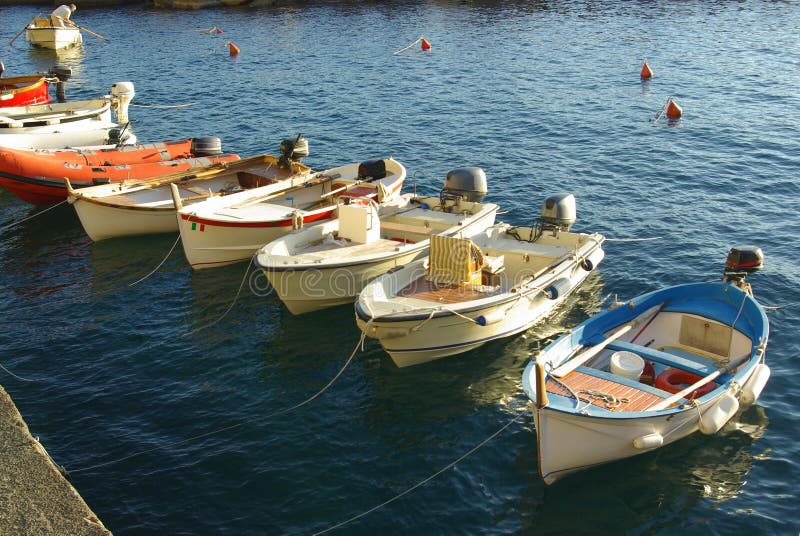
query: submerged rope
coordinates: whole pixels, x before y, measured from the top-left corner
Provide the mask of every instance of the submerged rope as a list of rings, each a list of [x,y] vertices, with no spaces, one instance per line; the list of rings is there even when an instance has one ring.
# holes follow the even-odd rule
[[[348,519],[325,529],[314,533],[315,536],[321,534],[340,528],[373,512],[399,499],[436,478],[462,461],[484,446],[524,416],[520,414],[511,419],[496,431],[454,461],[445,466],[426,478],[401,492],[388,500]]]
[[[130,287],[134,286],[143,281],[149,277],[157,271],[166,261],[172,253],[180,240],[181,237],[179,233],[176,239],[169,251],[159,264],[151,271],[146,275],[128,285]]]
[[[251,258],[244,275],[241,281],[233,300],[221,316],[211,323],[198,327],[183,334],[181,338],[194,333],[198,331],[215,325],[225,318],[232,309],[240,295],[245,281],[247,280],[250,270],[253,265],[253,260],[257,254],[254,254]]]
[[[7,373],[11,376],[21,381],[28,382],[33,382],[38,380],[27,379],[19,376],[15,374],[8,369],[1,363],[0,364],[0,369],[4,370]]]
[[[350,364],[356,355],[366,335],[362,333],[360,338],[352,352],[345,362],[335,375],[320,389],[316,393],[302,401],[290,407],[275,411],[271,413],[257,418],[247,419],[238,423],[222,427],[178,441],[165,445],[160,445],[152,448],[139,451],[123,457],[114,459],[87,467],[66,471],[67,474],[83,472],[92,470],[128,460],[141,455],[162,450],[167,448],[171,448],[214,435],[233,430],[246,425],[264,421],[279,415],[286,414],[307,404],[319,397],[338,380]]]

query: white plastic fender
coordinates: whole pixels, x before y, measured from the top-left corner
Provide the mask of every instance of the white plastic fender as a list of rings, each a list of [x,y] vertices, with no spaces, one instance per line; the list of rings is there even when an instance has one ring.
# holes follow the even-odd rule
[[[475,320],[476,323],[481,326],[484,326],[496,323],[504,320],[506,315],[505,311],[501,309],[496,309],[483,315],[478,316]]]
[[[656,432],[644,435],[638,437],[633,440],[633,444],[635,448],[643,450],[649,450],[661,447],[663,444],[663,436],[659,433]]]
[[[749,405],[755,403],[758,399],[770,376],[771,370],[765,363],[759,363],[756,367],[753,373],[744,386],[740,395],[740,401],[744,404]]]
[[[735,415],[739,408],[739,401],[731,393],[727,392],[709,409],[700,416],[699,428],[702,433],[709,435],[716,433]]]

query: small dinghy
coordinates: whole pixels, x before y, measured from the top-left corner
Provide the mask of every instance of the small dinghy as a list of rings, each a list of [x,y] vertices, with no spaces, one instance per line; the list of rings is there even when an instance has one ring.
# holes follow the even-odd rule
[[[45,104],[51,101],[49,90],[49,79],[42,75],[33,75],[29,76],[0,77],[0,108],[12,107],[39,104]]]
[[[86,232],[92,240],[97,241],[116,237],[173,232],[179,231],[171,185],[175,184],[180,205],[188,209],[193,204],[202,202],[210,197],[230,195],[263,184],[278,184],[291,178],[307,177],[312,171],[289,153],[280,157],[263,154],[231,162],[215,164],[205,168],[194,169],[187,173],[178,173],[152,179],[93,186],[79,190],[69,190],[68,202],[73,205]]]
[[[338,197],[343,196],[372,198],[382,201],[400,190],[406,175],[406,169],[398,162],[390,157],[331,168],[305,177],[294,177],[287,181],[260,187],[221,197],[211,197],[199,203],[185,207],[180,199],[176,199],[179,229],[186,259],[194,269],[216,267],[250,260],[262,246],[295,229],[335,218]]]
[[[121,82],[112,86],[110,95],[94,100],[66,102],[0,108],[0,146],[5,147],[33,149],[117,145],[128,143],[135,143],[135,136],[125,128],[128,121],[128,107],[134,95],[133,83]],[[115,111],[116,121],[112,121],[112,107]]]
[[[492,226],[470,238],[431,235],[429,258],[413,262],[402,268],[377,278],[365,286],[355,303],[356,322],[366,336],[377,339],[398,366],[403,367],[422,363],[474,349],[490,341],[522,332],[544,318],[596,269],[604,256],[602,235],[570,232],[575,219],[575,199],[570,193],[547,198],[537,224],[531,227],[516,227],[503,223]]]
[[[57,19],[53,17],[37,17],[32,20],[26,29],[26,39],[32,46],[56,50],[70,47],[78,45],[82,43],[82,35],[79,28],[70,21],[65,21]]]
[[[698,431],[707,434],[717,433],[737,412],[741,406],[755,403],[771,374],[764,358],[770,327],[763,307],[755,300],[745,275],[761,269],[764,255],[758,247],[748,246],[729,251],[722,282],[684,284],[650,292],[596,315],[557,339],[528,364],[522,376],[522,387],[533,402],[540,472],[548,485],[569,473],[654,450]]]
[[[486,176],[481,168],[462,168],[449,172],[439,197],[418,197],[411,193],[388,199],[381,204],[356,198],[342,197],[337,208],[336,219],[295,231],[277,239],[261,248],[255,258],[255,264],[264,272],[278,296],[294,315],[346,303],[351,305],[366,283],[378,276],[427,254],[430,236],[434,234],[468,237],[481,232],[494,223],[498,205],[491,203],[480,203],[486,192]]]
[[[179,143],[172,148],[180,158],[169,160],[155,160],[114,165],[81,164],[67,161],[59,162],[55,154],[66,156],[78,161],[82,159],[95,160],[99,154],[89,151],[77,151],[73,154],[66,151],[55,151],[53,155],[41,152],[0,148],[0,184],[23,201],[34,204],[47,204],[61,202],[68,197],[67,181],[72,189],[80,189],[97,185],[157,177],[239,159],[237,154],[222,155],[218,147],[210,151],[201,150],[189,142],[190,151],[183,154],[177,151],[185,144]],[[130,152],[124,149],[112,150],[102,153],[110,159],[133,159],[135,155],[164,157],[170,152],[165,145],[161,151],[155,148],[163,144],[153,144],[153,147],[134,146]]]

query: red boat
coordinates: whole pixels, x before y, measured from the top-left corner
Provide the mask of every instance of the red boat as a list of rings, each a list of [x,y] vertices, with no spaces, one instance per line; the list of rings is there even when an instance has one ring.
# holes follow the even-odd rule
[[[64,201],[67,196],[65,178],[70,180],[72,188],[76,189],[101,184],[154,177],[211,165],[218,163],[234,161],[240,158],[236,154],[165,160],[153,162],[116,165],[88,165],[55,161],[53,157],[42,156],[34,151],[23,151],[0,148],[0,184],[22,200],[34,204],[48,204]]]
[[[28,76],[6,77],[0,77],[0,107],[23,106],[35,104],[45,104],[50,102],[49,85],[50,80],[44,76],[40,75],[32,75]]]

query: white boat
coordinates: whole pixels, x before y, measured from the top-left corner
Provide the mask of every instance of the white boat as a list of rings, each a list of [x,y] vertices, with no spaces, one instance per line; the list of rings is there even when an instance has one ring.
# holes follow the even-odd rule
[[[271,242],[258,251],[254,262],[263,271],[278,296],[293,314],[300,314],[345,303],[352,304],[356,296],[370,280],[427,254],[430,235],[437,234],[448,236],[469,237],[482,231],[493,224],[498,207],[495,203],[479,203],[485,192],[485,174],[478,168],[462,168],[449,173],[440,197],[418,197],[412,193],[397,196],[381,203],[352,201],[347,198],[337,206],[337,218],[321,224],[294,231]],[[463,186],[456,191],[448,187],[456,179],[471,172],[482,186],[465,198]]]
[[[86,232],[93,242],[116,237],[174,232],[178,231],[175,207],[170,185],[175,183],[181,205],[186,209],[211,197],[225,196],[259,185],[281,183],[292,176],[298,180],[311,174],[311,169],[300,163],[299,159],[281,162],[279,157],[263,154],[231,162],[220,163],[151,179],[129,180],[77,189],[70,188],[67,201],[73,205]]]
[[[603,259],[603,235],[570,232],[569,228],[575,220],[575,199],[571,194],[548,197],[538,223],[531,227],[516,227],[503,223],[497,224],[470,238],[431,236],[430,257],[407,265],[401,269],[377,278],[364,287],[355,304],[356,322],[366,336],[377,339],[398,366],[403,367],[422,363],[474,349],[490,341],[522,332],[541,320],[590,274]]]
[[[220,197],[213,197],[193,205],[183,206],[180,199],[176,199],[178,225],[186,259],[194,269],[214,267],[250,260],[263,245],[295,229],[308,225],[320,223],[335,217],[337,198],[342,195],[385,199],[400,190],[406,175],[405,167],[391,157],[336,167],[305,177],[292,178],[287,181]]]
[[[134,88],[132,82],[120,82],[113,85],[110,94],[99,99],[9,107],[0,109],[0,146],[31,149],[73,147],[104,146],[111,144],[134,144],[137,138],[127,129],[128,117],[128,107],[134,95]],[[116,121],[112,121],[112,108],[116,116]]]
[[[596,315],[557,339],[527,366],[522,377],[522,386],[533,402],[540,474],[548,485],[570,473],[648,452],[700,431],[705,434],[715,434],[745,405],[755,403],[771,374],[764,358],[770,328],[763,308],[755,300],[745,274],[762,268],[763,256],[759,248],[748,246],[730,250],[723,281],[674,286],[651,292]]]
[[[82,35],[79,28],[69,21],[64,21],[56,19],[52,17],[37,17],[30,22],[26,29],[26,39],[31,45],[49,49],[57,50],[78,45],[82,43]]]

